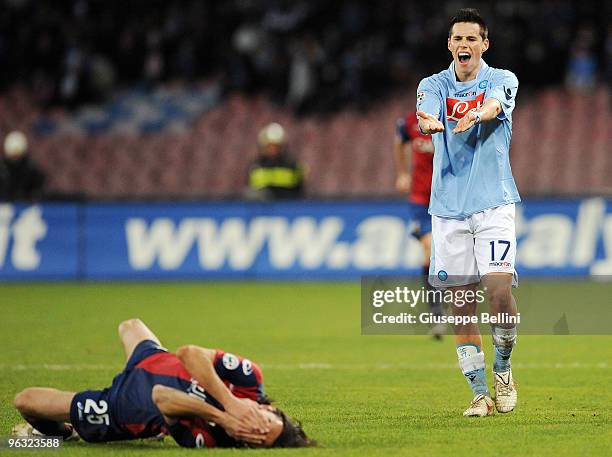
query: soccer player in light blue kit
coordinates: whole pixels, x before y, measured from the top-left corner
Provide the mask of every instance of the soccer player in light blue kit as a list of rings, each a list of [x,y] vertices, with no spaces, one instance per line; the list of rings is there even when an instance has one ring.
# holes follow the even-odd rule
[[[495,360],[493,365],[495,401],[491,398],[485,375],[485,358],[482,349],[482,338],[477,324],[468,324],[455,330],[459,364],[475,396],[463,416],[487,416],[494,413],[494,406],[500,414],[512,411],[517,403],[517,394],[510,365],[510,357],[516,338],[516,324],[512,322],[518,311],[511,291],[516,282],[515,261],[516,247],[514,203],[520,201],[509,163],[509,149],[512,130],[512,117],[518,85],[517,77],[510,71],[489,67],[481,57],[489,46],[487,25],[475,9],[461,9],[451,21],[448,42],[453,61],[448,69],[421,80],[417,92],[417,114],[421,131],[432,135],[435,150],[433,178],[429,212],[432,216],[433,241],[430,268],[430,282],[435,286],[448,288],[466,297],[476,297],[478,282],[483,283],[491,315],[506,316],[492,327]],[[452,306],[454,315],[476,315],[476,299],[465,306]]]

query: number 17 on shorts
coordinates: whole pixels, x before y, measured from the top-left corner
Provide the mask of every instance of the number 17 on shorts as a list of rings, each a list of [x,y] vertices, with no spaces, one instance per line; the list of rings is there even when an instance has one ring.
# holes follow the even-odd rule
[[[468,284],[478,282],[482,276],[494,272],[503,272],[512,273],[516,277],[515,268],[516,246],[515,223],[515,204],[508,204],[479,212],[463,219],[454,219],[436,216],[432,216],[432,230],[433,238],[430,268],[430,281],[433,285],[438,287]]]

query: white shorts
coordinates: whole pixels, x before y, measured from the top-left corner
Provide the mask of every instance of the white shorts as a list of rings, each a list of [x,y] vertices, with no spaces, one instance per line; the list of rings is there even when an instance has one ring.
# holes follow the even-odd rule
[[[481,277],[492,272],[506,272],[514,274],[513,286],[518,286],[518,279],[515,269],[516,245],[515,222],[515,204],[508,204],[476,213],[464,219],[453,219],[432,215],[432,242],[429,281],[433,286],[438,287],[465,285],[479,282]]]

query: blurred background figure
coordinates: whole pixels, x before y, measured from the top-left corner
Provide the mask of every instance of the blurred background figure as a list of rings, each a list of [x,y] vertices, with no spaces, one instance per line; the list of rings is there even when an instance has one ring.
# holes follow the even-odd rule
[[[304,167],[287,151],[287,135],[284,128],[279,123],[270,123],[260,130],[258,137],[259,154],[250,167],[248,176],[249,186],[246,193],[247,198],[258,200],[295,199],[303,196],[304,188]]]
[[[596,87],[597,81],[597,59],[592,49],[594,41],[594,31],[590,28],[583,28],[577,34],[574,45],[571,48],[566,77],[566,85],[571,89],[579,91],[591,91]]]
[[[21,131],[12,131],[5,138],[3,147],[4,152],[0,166],[0,199],[8,201],[32,201],[42,198],[45,180],[45,176],[31,158],[28,152],[28,142],[26,137]]]
[[[412,219],[416,226],[411,235],[419,241],[423,250],[422,279],[423,287],[427,290],[435,290],[428,281],[431,252],[432,238],[432,226],[431,217],[428,213],[433,169],[434,146],[430,135],[421,133],[415,111],[397,120],[394,147],[394,154],[396,170],[396,190],[401,193],[407,194],[410,207],[409,211]],[[430,312],[437,316],[444,314],[441,301],[434,299],[428,301]],[[441,323],[434,325],[431,329],[431,334],[437,339],[441,339],[442,335],[446,333],[446,325]]]

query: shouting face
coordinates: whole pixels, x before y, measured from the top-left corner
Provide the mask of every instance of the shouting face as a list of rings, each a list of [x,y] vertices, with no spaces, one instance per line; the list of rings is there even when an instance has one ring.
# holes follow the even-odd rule
[[[480,59],[482,55],[489,47],[489,40],[481,36],[480,26],[476,23],[461,22],[454,24],[450,35],[448,39],[448,48],[452,55],[454,60],[456,73],[460,80],[467,80],[475,78],[480,66]]]

